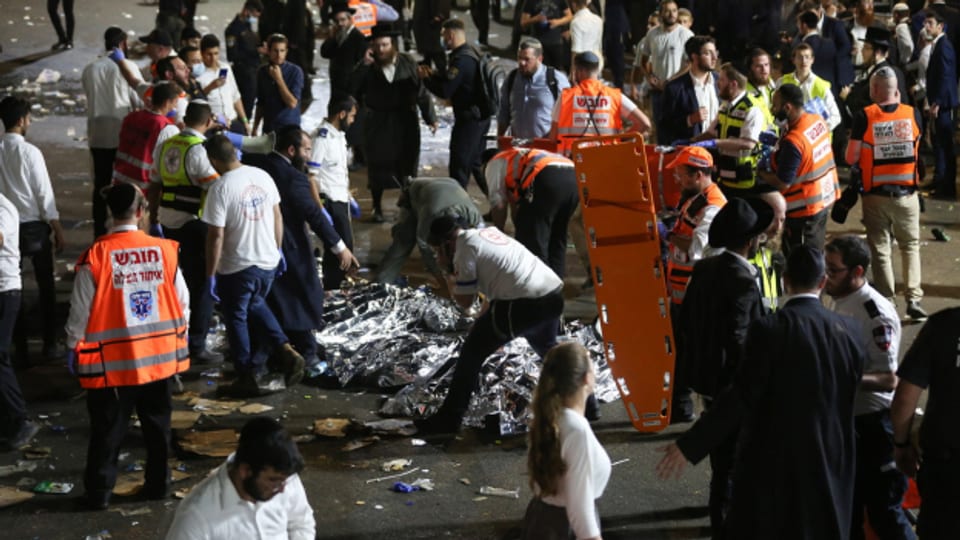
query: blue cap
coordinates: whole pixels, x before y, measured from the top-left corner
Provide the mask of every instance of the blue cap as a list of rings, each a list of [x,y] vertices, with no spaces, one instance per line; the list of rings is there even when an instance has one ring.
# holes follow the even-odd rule
[[[589,67],[595,67],[600,65],[600,59],[594,52],[590,51],[586,51],[577,54],[574,58],[574,64]]]

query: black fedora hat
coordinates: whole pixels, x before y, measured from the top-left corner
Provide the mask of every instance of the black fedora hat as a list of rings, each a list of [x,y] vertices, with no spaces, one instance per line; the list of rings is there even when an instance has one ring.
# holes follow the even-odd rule
[[[882,47],[888,49],[890,48],[890,40],[892,35],[890,31],[884,28],[874,27],[868,27],[864,38],[859,40],[868,43],[876,47]]]
[[[378,23],[372,28],[371,33],[368,39],[373,39],[383,37],[398,37],[402,32],[394,27],[391,23]]]
[[[763,233],[772,223],[774,216],[773,208],[763,200],[755,198],[745,199],[737,197],[732,197],[715,216],[708,233],[708,242],[712,247],[733,248],[741,247],[751,239]]]
[[[168,31],[158,28],[152,31],[146,36],[141,36],[138,41],[148,44],[154,44],[169,47],[173,47],[172,39]]]

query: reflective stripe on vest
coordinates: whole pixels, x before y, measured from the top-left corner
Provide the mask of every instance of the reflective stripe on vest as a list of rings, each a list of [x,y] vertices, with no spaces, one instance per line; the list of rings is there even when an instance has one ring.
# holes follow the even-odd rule
[[[680,214],[670,235],[690,239],[695,235],[695,229],[700,225],[705,215],[706,209],[711,206],[721,207],[726,204],[727,200],[716,183],[712,183],[700,193],[686,200],[681,208]],[[687,250],[682,250],[672,242],[669,246],[667,278],[672,301],[678,304],[682,302],[696,260],[691,259]]]
[[[370,36],[373,28],[376,24],[377,20],[377,9],[376,5],[358,0],[350,0],[348,5],[355,10],[353,17],[354,26],[365,36]]]
[[[537,176],[547,166],[554,165],[570,167],[574,166],[572,161],[558,154],[539,149],[525,148],[512,148],[496,155],[493,159],[502,159],[507,161],[506,174],[504,181],[508,197],[511,203],[516,203],[527,195]]]
[[[919,148],[920,132],[915,120],[915,111],[911,106],[899,104],[893,112],[885,112],[879,105],[873,104],[864,109],[866,120],[866,128],[861,146],[859,163],[862,170],[863,188],[866,193],[877,187],[883,185],[892,185],[912,187],[918,185],[916,162]]]
[[[620,89],[605,86],[601,81],[594,79],[587,79],[570,88],[563,90],[557,122],[557,136],[564,152],[569,153],[574,140],[584,137],[618,134],[622,129],[622,121],[620,113],[622,101]]]
[[[135,184],[144,184],[150,181],[150,172],[153,165],[153,151],[159,135],[163,128],[173,123],[169,118],[146,110],[138,110],[130,113],[124,118],[119,135],[119,144],[114,164],[113,179]]]
[[[776,310],[778,306],[778,299],[783,293],[782,281],[776,270],[772,264],[772,254],[769,248],[761,247],[750,261],[758,272],[757,279],[760,289],[764,306],[771,312]]]
[[[801,158],[795,180],[781,192],[787,201],[787,218],[796,218],[813,216],[833,204],[839,194],[839,186],[831,143],[829,129],[820,116],[804,112],[783,138],[798,148]],[[771,162],[775,171],[777,159],[775,154]]]
[[[95,292],[84,337],[77,345],[77,370],[81,387],[98,388],[141,385],[164,379],[190,368],[186,334],[187,326],[174,283],[177,270],[177,242],[154,238],[140,231],[112,233],[102,236],[82,255],[78,264],[88,264],[94,281]]]
[[[720,153],[717,162],[719,173],[719,183],[726,187],[737,189],[750,189],[756,184],[756,168],[759,157],[759,145],[755,144],[747,156],[730,156]],[[744,93],[743,98],[719,113],[718,119],[719,139],[737,138],[741,136],[741,131],[748,113],[752,108],[763,108],[749,93]]]
[[[162,181],[162,193],[160,203],[161,207],[184,212],[198,217],[202,216],[202,210],[206,192],[201,188],[193,184],[186,170],[186,157],[191,147],[203,143],[202,137],[182,132],[165,141],[161,148],[158,167]]]

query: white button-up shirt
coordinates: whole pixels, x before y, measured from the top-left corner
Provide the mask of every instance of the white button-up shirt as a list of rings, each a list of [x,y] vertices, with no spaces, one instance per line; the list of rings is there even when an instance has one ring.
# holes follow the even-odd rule
[[[0,194],[0,232],[3,236],[0,248],[0,292],[22,289],[21,278],[19,242],[19,218],[15,206],[4,196]]]
[[[228,474],[228,467],[234,458],[232,454],[217,470],[194,488],[178,507],[173,523],[166,536],[167,540],[239,540],[243,539],[274,540],[313,540],[316,536],[316,526],[313,510],[308,503],[303,485],[298,475],[294,474],[288,478],[282,492],[265,502],[251,502],[241,499]]]
[[[4,133],[0,139],[0,192],[12,202],[18,211],[21,223],[40,221],[59,220],[52,186],[42,153],[36,146],[25,141],[24,137],[15,133]]]
[[[325,119],[314,134],[312,154],[308,165],[310,173],[316,177],[318,190],[330,200],[336,202],[350,202],[348,167],[348,152],[345,134]]]
[[[204,88],[218,78],[220,69],[226,69],[227,73],[224,85],[209,92],[205,96],[215,117],[222,115],[227,122],[227,127],[237,116],[235,105],[236,101],[240,100],[241,96],[231,68],[225,64],[219,64],[213,68],[208,68],[197,78],[197,82]]]
[[[90,148],[116,149],[119,145],[119,132],[124,117],[130,112],[141,105],[139,98],[123,77],[119,68],[115,62],[106,56],[102,56],[85,67],[81,77],[81,81],[87,100],[87,139]],[[139,72],[131,62],[133,75],[138,76]]]

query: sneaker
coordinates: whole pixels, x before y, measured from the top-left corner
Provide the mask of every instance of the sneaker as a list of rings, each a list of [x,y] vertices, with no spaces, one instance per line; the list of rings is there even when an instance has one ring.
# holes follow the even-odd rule
[[[282,346],[280,353],[280,364],[284,377],[284,381],[287,387],[297,384],[302,380],[304,374],[305,360],[288,342]]]
[[[914,320],[918,321],[922,320],[926,320],[928,318],[928,314],[920,305],[918,299],[909,301],[906,309],[906,313]]]
[[[15,435],[8,440],[7,445],[11,450],[21,450],[29,446],[33,437],[40,431],[40,425],[29,420],[25,420]]]

